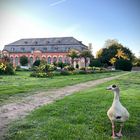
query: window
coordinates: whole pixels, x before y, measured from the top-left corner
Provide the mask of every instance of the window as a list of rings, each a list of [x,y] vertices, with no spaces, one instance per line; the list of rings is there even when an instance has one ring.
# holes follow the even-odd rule
[[[15,48],[11,48],[11,49],[14,53],[15,49]]]
[[[51,64],[51,57],[48,57],[48,61],[47,59],[48,64]]]
[[[62,57],[59,57],[59,62],[62,62]]]
[[[23,43],[28,44],[28,42],[26,41]]]
[[[54,63],[57,62],[57,58],[55,57],[53,57],[53,61]]]
[[[40,59],[37,55],[36,60],[40,60]]]
[[[46,58],[44,57],[41,58],[43,59],[41,60],[46,61]]]
[[[38,43],[36,40],[35,42],[36,46]]]
[[[13,57],[10,58],[10,63],[14,64],[13,63]]]
[[[33,63],[33,57],[30,57],[30,65],[34,64]]]
[[[18,64],[18,60],[19,62],[18,57],[16,57],[15,60],[16,67]]]

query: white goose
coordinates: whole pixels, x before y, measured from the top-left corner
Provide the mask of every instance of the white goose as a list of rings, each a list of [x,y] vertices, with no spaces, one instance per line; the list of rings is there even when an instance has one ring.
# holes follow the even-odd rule
[[[121,105],[123,104],[120,103],[119,96],[120,92],[119,87],[115,85],[112,85],[108,87],[107,90],[110,90],[114,92],[114,99],[112,105],[108,111],[107,114],[112,124],[112,138],[121,137],[122,137],[122,128],[124,124],[125,121],[128,120],[129,116],[129,113],[125,107]],[[114,123],[117,122],[121,122],[120,128],[119,132],[115,134],[115,127]]]

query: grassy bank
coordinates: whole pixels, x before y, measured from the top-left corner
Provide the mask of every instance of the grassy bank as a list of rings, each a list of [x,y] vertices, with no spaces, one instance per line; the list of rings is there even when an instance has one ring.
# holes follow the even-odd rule
[[[140,116],[139,118],[140,110],[140,92],[139,94],[140,88],[140,73],[132,73],[128,75],[123,76],[116,80],[111,81],[100,85],[95,88],[91,88],[77,93],[51,104],[40,108],[34,111],[28,116],[24,119],[16,122],[12,124],[7,135],[7,140],[49,140],[107,140],[111,139],[111,124],[106,114],[107,111],[112,104],[113,96],[112,92],[106,91],[105,88],[111,84],[116,84],[120,86],[121,92],[121,101],[124,106],[126,106],[130,114],[130,119],[125,124],[123,131],[124,136],[121,140],[138,140],[140,137]]]
[[[30,77],[30,72],[17,72],[16,75],[12,76],[1,76],[0,79],[0,103],[1,105],[4,101],[9,99],[9,96],[11,101],[12,100],[16,100],[12,98],[11,97],[16,97],[25,96],[29,94],[33,94],[33,92],[34,92],[58,88],[63,87],[69,85],[73,85],[79,83],[88,81],[93,80],[99,79],[101,78],[108,77],[116,75],[123,73],[124,72],[117,72],[99,73],[95,74],[79,75],[60,76],[55,76],[51,79],[52,78],[38,78]]]

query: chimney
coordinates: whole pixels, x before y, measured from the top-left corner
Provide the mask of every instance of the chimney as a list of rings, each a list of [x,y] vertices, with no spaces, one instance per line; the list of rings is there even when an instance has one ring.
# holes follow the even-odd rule
[[[92,43],[89,43],[88,47],[89,51],[92,51]]]

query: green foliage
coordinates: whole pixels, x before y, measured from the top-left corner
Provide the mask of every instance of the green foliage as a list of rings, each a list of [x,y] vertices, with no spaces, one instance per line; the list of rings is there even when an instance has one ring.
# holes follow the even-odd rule
[[[92,66],[97,67],[102,67],[103,65],[100,61],[99,59],[93,59],[91,60],[90,61],[90,65],[88,66],[94,67]]]
[[[115,69],[118,70],[131,71],[132,67],[132,62],[130,60],[118,59],[115,64]]]
[[[61,70],[61,73],[59,74],[64,75],[70,75],[71,73],[69,71],[65,70]]]
[[[20,58],[20,62],[21,66],[27,66],[28,64],[28,57],[24,56],[21,56]]]
[[[58,62],[57,65],[59,67],[62,69],[63,68],[66,66],[67,66],[67,64],[62,62]]]
[[[139,68],[140,64],[140,58],[135,58],[133,61],[133,66],[138,66]]]
[[[66,67],[65,65],[64,70],[72,71],[76,69],[72,66],[70,65],[69,65],[67,66]]]
[[[104,48],[100,49],[97,53],[96,56],[101,62],[101,63],[109,65],[112,65],[110,62],[111,59],[117,54],[118,50],[121,50],[127,57],[131,62],[134,58],[134,55],[133,54],[129,48],[125,47],[121,44],[116,41],[112,41],[112,39],[109,43],[108,41]]]
[[[0,75],[13,75],[15,72],[13,65],[11,63],[4,61],[0,61]]]
[[[41,61],[40,65],[35,67],[35,71],[33,73],[32,72],[30,76],[35,77],[39,77],[44,78],[51,77],[52,79],[53,75],[52,71],[56,70],[55,69],[55,66],[51,64],[49,64],[45,63],[47,62]]]
[[[11,63],[7,63],[6,66],[6,68],[4,73],[7,75],[14,75],[15,73],[15,71],[12,64]]]
[[[33,64],[33,66],[39,66],[41,61],[40,60],[36,60]]]

